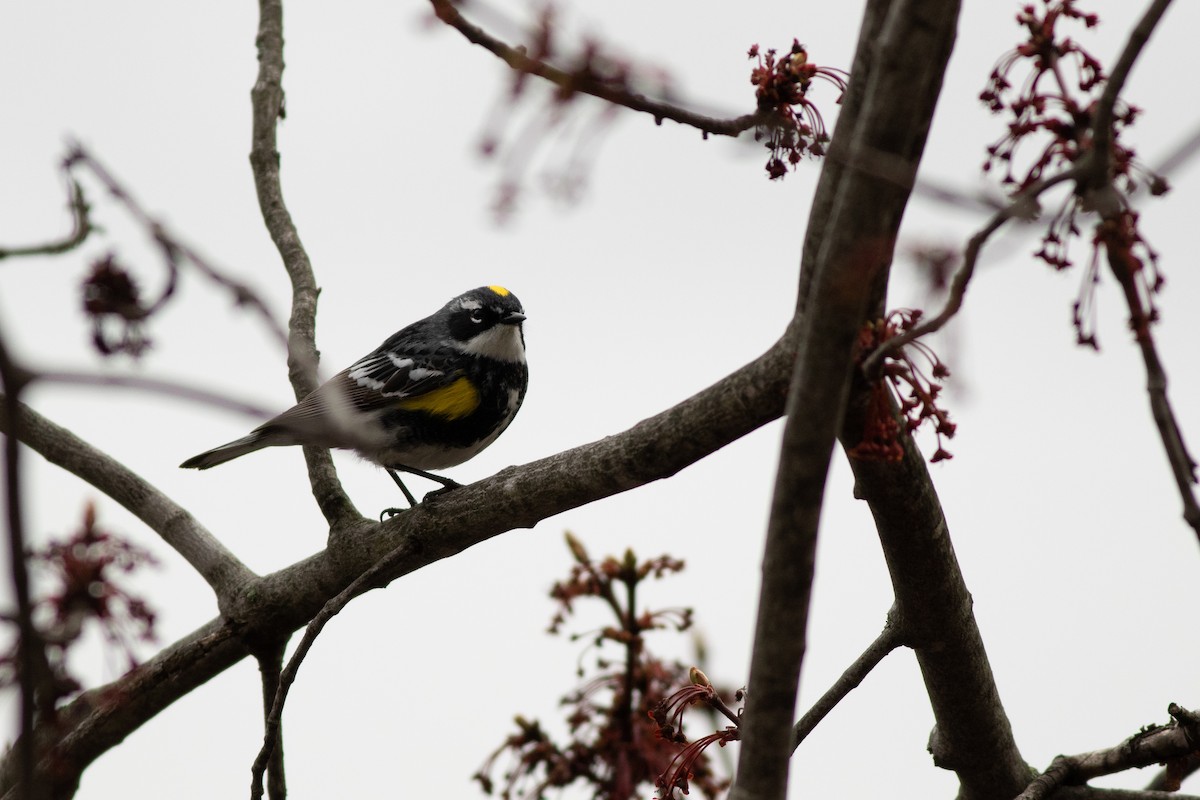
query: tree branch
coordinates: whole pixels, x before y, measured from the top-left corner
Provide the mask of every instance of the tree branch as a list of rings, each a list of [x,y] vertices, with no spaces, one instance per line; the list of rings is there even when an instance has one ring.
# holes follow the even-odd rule
[[[868,4],[846,98],[830,148],[809,227],[800,282],[804,324],[789,394],[788,417],[763,562],[763,577],[738,770],[732,800],[783,798],[785,793],[793,709],[805,645],[805,629],[821,503],[833,443],[842,424],[858,331],[872,306],[880,301],[901,217],[912,188],[953,39],[959,5],[951,0],[937,3],[878,0]]]
[[[381,588],[389,582],[385,576],[413,554],[413,541],[406,540],[360,575],[338,594],[329,600],[308,624],[301,640],[286,667],[278,676],[275,689],[269,698],[265,697],[266,709],[263,744],[252,766],[251,800],[261,800],[263,794],[262,777],[269,764],[274,775],[274,763],[280,751],[282,734],[281,717],[288,693],[297,676],[299,668],[318,636],[329,621],[348,605],[352,599],[373,588]],[[275,792],[270,795],[275,800]]]
[[[905,332],[893,337],[881,345],[864,360],[861,370],[864,375],[872,378],[876,376],[882,361],[888,354],[896,352],[905,345],[919,338],[938,331],[958,313],[965,299],[965,295],[975,270],[981,250],[986,243],[1005,223],[1014,218],[1029,218],[1037,214],[1037,198],[1045,191],[1060,183],[1078,179],[1086,173],[1087,166],[1077,165],[1047,178],[1039,180],[1015,196],[1009,204],[995,212],[984,226],[970,238],[964,250],[962,264],[951,280],[947,300],[939,313],[925,322]]]
[[[277,730],[279,717],[275,712],[280,692],[286,693],[281,679],[286,640],[267,646],[256,652],[255,657],[259,664],[262,683],[264,729],[271,732],[274,719],[274,736],[271,749],[264,760],[260,769],[256,761],[254,777],[258,792],[253,797],[262,798],[262,773],[269,771],[268,791],[270,800],[285,800],[287,793],[284,766],[284,754],[281,731]]]
[[[582,74],[565,70],[528,55],[526,48],[509,45],[463,17],[452,0],[430,0],[437,18],[460,33],[469,41],[494,54],[515,71],[544,79],[566,92],[586,94],[635,111],[649,114],[658,122],[667,119],[696,128],[704,133],[735,137],[746,130],[768,123],[772,117],[770,111],[759,111],[729,119],[714,118],[696,113],[667,102],[653,100],[629,89],[624,77],[606,77],[589,72]]]
[[[11,257],[39,255],[57,255],[73,250],[82,244],[94,230],[90,220],[90,209],[79,183],[68,175],[66,179],[70,198],[69,207],[72,213],[72,231],[63,238],[35,245],[6,248],[0,246],[0,260]]]
[[[167,648],[129,674],[108,685],[89,691],[69,703],[59,715],[60,729],[39,732],[54,767],[54,782],[71,785],[89,764],[167,706],[251,653],[251,641],[270,641],[305,626],[327,602],[392,551],[411,544],[408,554],[390,567],[380,580],[383,584],[514,528],[530,527],[547,517],[669,476],[780,416],[785,401],[787,365],[794,359],[795,331],[791,330],[765,354],[709,388],[619,434],[519,467],[514,467],[409,510],[382,524],[359,518],[335,527],[330,548],[290,567],[244,585],[220,618]],[[12,789],[16,769],[12,752],[0,764],[0,795]]]
[[[1113,137],[1112,129],[1115,104],[1132,68],[1172,0],[1153,0],[1132,32],[1115,65],[1109,75],[1096,107],[1092,134],[1094,159],[1092,163],[1093,176],[1089,182],[1092,187],[1108,187],[1111,183],[1111,149]]]
[[[0,413],[0,430],[30,447],[52,463],[75,475],[106,494],[140,519],[181,555],[212,587],[222,607],[244,586],[258,577],[186,511],[120,462],[22,404],[16,404],[20,414],[15,421],[8,413]]]
[[[141,205],[111,171],[78,142],[72,142],[63,164],[69,170],[81,165],[88,169],[139,224],[158,245],[171,272],[170,288],[146,311],[147,316],[159,307],[173,291],[175,272],[182,258],[212,282],[232,293],[236,304],[250,306],[264,322],[269,333],[286,348],[286,334],[268,305],[250,287],[217,268],[196,250],[171,233]]]
[[[889,613],[889,618],[883,630],[871,644],[846,670],[843,674],[801,718],[795,725],[792,732],[792,748],[793,752],[838,703],[854,689],[858,687],[868,674],[892,651],[903,645],[903,631],[894,622]]]
[[[283,198],[280,180],[280,156],[277,149],[276,122],[284,115],[284,95],[281,83],[283,68],[282,0],[259,0],[260,15],[257,36],[259,71],[251,94],[253,114],[252,145],[250,159],[259,204],[266,227],[280,255],[292,286],[292,309],[288,325],[289,377],[297,400],[302,399],[318,386],[317,370],[318,356],[315,343],[316,310],[319,291],[310,261]],[[359,514],[342,488],[328,450],[305,446],[304,453],[314,496],[322,513],[331,526],[347,524]]]
[[[1193,487],[1197,482],[1195,471],[1197,464],[1188,451],[1167,393],[1167,378],[1151,330],[1154,314],[1139,288],[1137,272],[1143,267],[1132,258],[1127,247],[1118,246],[1116,238],[1110,236],[1103,239],[1110,269],[1122,287],[1130,314],[1130,321],[1142,354],[1147,376],[1147,390],[1153,416],[1184,507],[1184,517],[1200,541],[1200,506]],[[1112,184],[1111,150],[1114,107],[1131,69],[1170,4],[1170,0],[1154,0],[1134,28],[1105,86],[1097,105],[1093,129],[1094,162],[1089,184],[1093,193],[1116,192]],[[1121,203],[1096,202],[1105,224],[1119,226],[1125,211]]]
[[[1200,749],[1200,716],[1173,703],[1167,708],[1174,721],[1166,726],[1149,726],[1114,747],[1071,756],[1058,756],[1044,773],[1037,778],[1018,796],[1016,800],[1042,800],[1054,794],[1062,786],[1085,782],[1093,778],[1135,768],[1139,768],[1181,757]]]

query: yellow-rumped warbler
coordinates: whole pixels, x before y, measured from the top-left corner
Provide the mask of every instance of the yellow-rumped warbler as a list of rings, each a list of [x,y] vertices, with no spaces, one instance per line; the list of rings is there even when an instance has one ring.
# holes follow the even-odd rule
[[[511,422],[523,401],[528,382],[523,330],[524,311],[517,297],[501,286],[486,286],[456,296],[435,314],[409,325],[383,342],[378,348],[317,388],[298,404],[253,430],[246,436],[186,460],[180,467],[206,469],[268,446],[305,445],[355,450],[360,456],[386,468],[413,506],[416,502],[395,471],[411,473],[442,483],[442,492],[459,484],[426,471],[460,465],[490,445]]]

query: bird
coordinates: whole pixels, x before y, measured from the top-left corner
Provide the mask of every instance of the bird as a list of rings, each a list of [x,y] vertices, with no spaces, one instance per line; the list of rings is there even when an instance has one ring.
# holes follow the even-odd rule
[[[461,465],[490,445],[510,424],[523,403],[528,384],[524,332],[525,310],[515,295],[503,286],[489,285],[460,294],[430,316],[413,323],[386,339],[380,346],[328,380],[294,406],[257,427],[247,435],[183,461],[180,468],[205,470],[266,447],[301,445],[350,450],[387,471],[413,507],[417,502],[397,473],[406,472],[440,483],[442,487],[426,495],[425,500],[460,486],[456,481],[430,472]]]

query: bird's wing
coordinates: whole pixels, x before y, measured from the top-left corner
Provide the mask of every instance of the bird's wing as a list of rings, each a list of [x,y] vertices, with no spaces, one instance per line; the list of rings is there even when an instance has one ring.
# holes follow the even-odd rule
[[[406,398],[417,398],[453,384],[462,374],[450,365],[443,348],[393,350],[382,347],[358,361],[320,386],[298,404],[262,427],[278,426],[288,428],[320,427],[319,420],[332,409],[341,408],[366,413],[399,407]]]

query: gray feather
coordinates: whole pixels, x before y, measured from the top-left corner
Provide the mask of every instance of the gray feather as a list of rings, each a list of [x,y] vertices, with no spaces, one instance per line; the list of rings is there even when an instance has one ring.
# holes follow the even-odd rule
[[[212,449],[191,458],[183,462],[179,467],[193,469],[207,469],[221,464],[251,452],[276,444],[261,431],[255,431],[250,434],[239,439]]]

